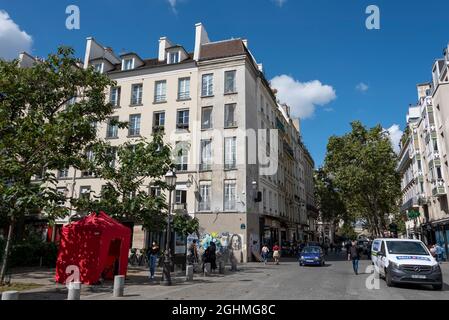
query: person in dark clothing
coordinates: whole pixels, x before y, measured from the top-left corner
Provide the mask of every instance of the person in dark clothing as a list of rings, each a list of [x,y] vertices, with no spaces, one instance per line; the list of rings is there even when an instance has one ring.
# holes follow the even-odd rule
[[[348,261],[352,260],[353,269],[355,274],[358,275],[358,268],[360,257],[360,251],[358,247],[357,246],[357,242],[353,240],[352,245],[349,249],[348,256]]]
[[[151,248],[149,248],[148,253],[148,257],[150,272],[150,280],[153,280],[155,272],[157,260],[159,256],[160,251],[160,247],[158,246],[156,242],[153,242]]]
[[[217,269],[216,258],[216,246],[214,242],[211,242],[210,245],[210,258],[211,268],[213,271]]]

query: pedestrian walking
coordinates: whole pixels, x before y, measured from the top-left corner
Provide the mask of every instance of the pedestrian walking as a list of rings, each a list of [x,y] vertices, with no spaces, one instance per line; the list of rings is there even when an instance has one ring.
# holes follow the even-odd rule
[[[273,257],[276,265],[279,265],[280,257],[280,248],[276,242],[273,248]]]
[[[196,239],[194,239],[190,245],[188,251],[188,255],[189,259],[188,260],[190,265],[194,265],[198,263],[198,252],[197,248]]]
[[[265,265],[267,264],[269,251],[270,251],[267,245],[266,244],[262,247],[261,254],[262,258]]]
[[[210,245],[210,256],[211,270],[214,271],[217,269],[216,258],[216,244],[213,242],[211,242]]]
[[[353,240],[352,245],[349,249],[348,254],[348,261],[350,261],[352,260],[353,269],[355,274],[358,275],[358,268],[360,257],[360,251],[358,247],[357,246],[357,242]]]
[[[154,240],[152,244],[152,245],[148,252],[148,257],[150,273],[149,279],[152,280],[154,279],[155,272],[157,260],[159,256],[160,250],[159,246],[158,245]]]
[[[439,263],[443,261],[444,257],[444,249],[438,242],[435,246],[436,259]]]

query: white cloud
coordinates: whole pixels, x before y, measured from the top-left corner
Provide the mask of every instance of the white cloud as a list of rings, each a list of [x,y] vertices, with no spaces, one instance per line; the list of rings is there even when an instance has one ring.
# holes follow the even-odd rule
[[[20,30],[19,26],[11,19],[9,15],[6,11],[0,10],[0,58],[8,60],[18,58],[19,53],[25,51],[29,52],[31,50],[32,42],[32,37],[25,32]]]
[[[403,131],[401,130],[399,125],[395,124],[389,128],[385,130],[389,132],[389,134],[390,140],[393,148],[396,153],[399,153],[400,149],[399,144],[403,134]]]
[[[308,82],[300,82],[286,75],[275,76],[271,81],[272,88],[277,90],[277,96],[281,103],[286,103],[291,107],[292,115],[303,119],[311,117],[314,113],[317,106],[323,106],[336,99],[336,93],[333,87],[328,85],[323,85],[320,81],[316,80]]]
[[[285,2],[286,4],[287,0],[271,0],[274,1],[277,6],[282,7],[284,4]]]
[[[356,90],[361,91],[359,92],[364,92],[368,91],[369,87],[368,85],[362,82],[356,85]]]

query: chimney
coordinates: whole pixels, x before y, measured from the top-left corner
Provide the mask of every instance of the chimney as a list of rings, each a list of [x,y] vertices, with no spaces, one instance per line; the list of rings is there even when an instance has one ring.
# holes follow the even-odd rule
[[[194,56],[194,60],[198,62],[200,55],[201,45],[205,44],[210,42],[207,32],[202,23],[197,23],[195,26],[195,39]]]
[[[166,49],[172,46],[172,44],[168,38],[166,37],[161,37],[159,40],[159,49],[158,60],[161,61],[165,61],[166,57]]]

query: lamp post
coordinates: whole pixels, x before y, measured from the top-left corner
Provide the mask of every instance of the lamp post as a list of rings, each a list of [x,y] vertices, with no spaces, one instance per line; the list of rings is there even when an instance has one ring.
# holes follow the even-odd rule
[[[166,244],[164,256],[163,272],[162,277],[161,285],[169,286],[172,285],[170,272],[171,266],[170,239],[171,241],[171,226],[172,204],[172,192],[176,186],[176,180],[177,178],[175,173],[172,169],[166,173],[165,179],[169,192],[169,200],[168,205],[169,207],[167,223],[166,240]]]

